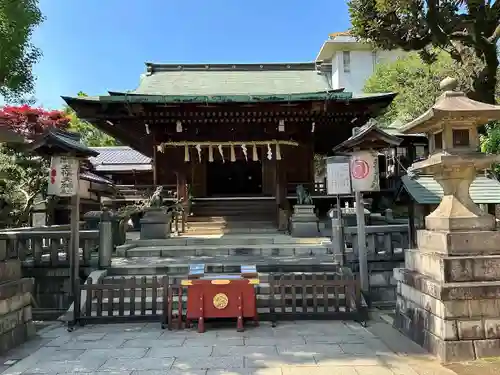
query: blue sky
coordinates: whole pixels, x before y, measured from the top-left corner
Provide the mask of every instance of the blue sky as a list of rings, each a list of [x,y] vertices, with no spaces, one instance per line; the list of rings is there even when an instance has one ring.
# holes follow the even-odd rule
[[[61,95],[75,95],[79,90],[91,95],[102,94],[109,90],[123,91],[136,88],[140,74],[144,72],[144,62],[187,63],[301,62],[313,60],[330,32],[347,30],[349,23],[346,0],[183,0],[40,0],[40,7],[47,19],[35,33],[33,42],[42,50],[44,55],[36,67],[37,84],[36,97],[40,105],[49,108],[62,107]]]

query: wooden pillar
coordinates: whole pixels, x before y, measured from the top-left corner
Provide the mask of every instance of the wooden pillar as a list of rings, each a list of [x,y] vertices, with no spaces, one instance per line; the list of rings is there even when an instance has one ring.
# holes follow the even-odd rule
[[[187,181],[186,170],[187,170],[186,166],[180,166],[176,172],[177,180],[177,198],[180,200],[186,201],[188,197],[187,194]]]
[[[158,157],[157,152],[158,152],[154,140],[153,141],[153,151],[152,158],[151,163],[152,161],[153,182],[152,180],[154,186],[157,186],[158,184],[158,178],[157,161]]]

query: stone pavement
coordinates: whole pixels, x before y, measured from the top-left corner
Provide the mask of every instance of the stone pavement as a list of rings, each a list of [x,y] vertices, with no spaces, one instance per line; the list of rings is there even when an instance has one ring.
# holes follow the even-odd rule
[[[38,338],[7,354],[0,362],[4,375],[56,374],[143,375],[251,375],[455,375],[455,373],[442,367],[415,345],[413,346],[388,325],[378,321],[371,323],[368,329],[352,322],[325,321],[321,322],[282,322],[275,329],[265,322],[258,328],[250,327],[244,333],[237,333],[233,327],[212,329],[201,335],[192,330],[175,331],[161,330],[159,323],[137,324],[89,325],[69,334],[64,326],[52,327],[40,331]]]

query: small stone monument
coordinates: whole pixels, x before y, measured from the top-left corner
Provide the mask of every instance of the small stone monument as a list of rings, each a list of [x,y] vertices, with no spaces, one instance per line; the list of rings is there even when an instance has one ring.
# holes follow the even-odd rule
[[[291,235],[294,237],[316,237],[319,233],[319,221],[315,211],[315,207],[313,203],[312,198],[303,185],[298,185],[296,189],[297,199],[297,204],[293,206],[294,210],[291,219]]]
[[[473,202],[469,194],[469,188],[479,171],[483,171],[499,160],[499,156],[480,153],[479,146],[478,127],[492,120],[500,120],[500,107],[471,100],[464,93],[454,91],[457,85],[455,79],[447,79],[442,82],[443,93],[430,110],[401,129],[406,133],[427,133],[429,140],[429,157],[412,165],[411,169],[417,173],[432,175],[443,189],[443,197],[438,207],[425,218],[426,229],[417,231],[417,249],[408,249],[405,254],[405,269],[395,269],[394,275],[397,282],[397,300],[395,326],[425,348],[445,362],[462,361],[491,356],[500,356],[500,232],[495,230],[495,218],[482,210]]]
[[[146,207],[144,209],[144,216],[140,221],[141,228],[140,231],[140,239],[165,239],[170,237],[171,233],[171,226],[172,216],[163,205],[163,200],[161,196],[163,190],[163,186],[159,186],[146,203]]]

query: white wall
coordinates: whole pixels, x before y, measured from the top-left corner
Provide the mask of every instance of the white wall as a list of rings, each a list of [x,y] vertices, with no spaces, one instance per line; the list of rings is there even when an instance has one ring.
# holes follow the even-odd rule
[[[355,94],[359,94],[363,92],[363,88],[366,81],[373,73],[377,64],[384,63],[396,60],[399,56],[404,56],[405,52],[401,51],[388,51],[350,50],[350,66],[349,71],[345,71],[344,66],[344,51],[337,51],[332,58],[332,86],[334,89],[339,88],[344,88],[346,92],[351,92]]]

